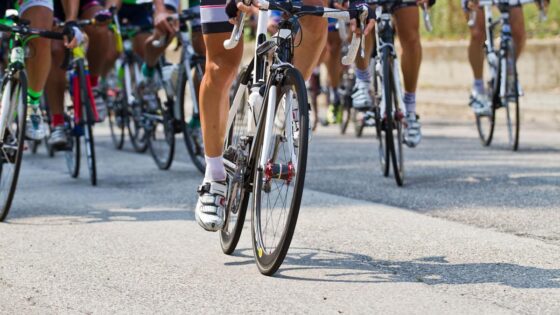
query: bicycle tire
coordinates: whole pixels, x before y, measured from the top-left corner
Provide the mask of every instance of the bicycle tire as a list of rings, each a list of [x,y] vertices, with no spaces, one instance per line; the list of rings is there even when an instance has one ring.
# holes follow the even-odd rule
[[[202,140],[202,133],[200,123],[196,124],[195,121],[185,121],[188,119],[198,119],[191,114],[191,118],[187,117],[186,109],[187,107],[186,100],[186,93],[191,91],[187,88],[189,83],[185,67],[181,65],[179,76],[179,83],[178,90],[179,100],[179,105],[183,136],[184,142],[193,165],[203,174],[204,174],[206,167],[204,156],[204,148]],[[196,75],[201,79],[203,74],[202,72],[204,59],[202,58],[198,61],[194,61],[191,67],[196,70]],[[197,97],[192,95],[191,95],[191,97]]]
[[[148,149],[147,136],[143,125],[142,116],[145,111],[142,102],[138,99],[129,104],[126,95],[133,93],[136,88],[133,84],[136,81],[135,76],[136,61],[129,61],[123,64],[123,72],[125,72],[127,66],[130,73],[131,79],[131,87],[132,91],[127,90],[126,84],[123,84],[123,90],[125,94],[126,110],[128,111],[123,115],[127,115],[126,125],[129,137],[134,150],[139,153],[145,153]]]
[[[515,57],[515,48],[513,42],[509,41],[507,45],[505,60],[507,61],[509,57],[513,59],[510,65],[513,69],[512,68],[514,82],[513,83],[513,91],[511,91],[514,95],[507,95],[505,102],[507,102],[506,106],[506,110],[508,129],[508,138],[510,147],[513,151],[517,151],[519,146],[520,126],[519,92],[519,87],[518,76]],[[513,126],[512,125],[512,115],[514,119]],[[512,111],[511,105],[515,106]],[[508,86],[509,82],[506,82],[506,86]]]
[[[107,113],[112,142],[114,146],[117,150],[121,150],[124,146],[125,132],[125,118],[124,118],[122,105],[123,99],[116,99],[110,104],[108,102],[108,113]],[[118,96],[120,98],[123,96]]]
[[[226,223],[220,233],[220,242],[223,253],[229,255],[233,253],[237,246],[243,227],[250,198],[250,191],[247,187],[246,182],[249,178],[246,173],[240,174],[227,171],[228,191],[228,200],[226,204]],[[245,86],[241,87],[241,80],[238,79],[234,91],[238,91],[242,87],[244,95],[241,101],[233,122],[230,128],[226,133],[227,137],[223,148],[225,153],[230,147],[237,151],[240,147],[241,137],[248,135],[247,127],[249,116],[248,117],[249,110],[247,101],[248,88]],[[238,78],[244,78],[245,84],[249,81],[247,69],[242,69]],[[247,157],[245,152],[250,152],[247,147],[243,152],[245,158]],[[230,161],[236,164],[238,155],[235,156],[236,161]],[[224,155],[224,159],[229,158]],[[233,217],[235,220],[232,225]],[[233,96],[231,101],[233,102]]]
[[[15,131],[16,139],[10,139],[10,134],[6,133],[4,143],[8,143],[8,141],[15,142],[16,152],[5,152],[6,154],[10,153],[10,160],[6,161],[3,153],[0,162],[0,222],[4,221],[10,210],[17,187],[24,149],[25,137],[25,132],[27,105],[27,77],[25,71],[20,71],[17,78],[8,76],[4,76],[2,83],[2,95],[15,92],[20,94],[21,100],[10,98],[12,103],[14,101],[18,103],[16,109],[17,115],[13,115],[17,130]],[[13,169],[11,173],[6,173],[7,170],[6,164],[13,164]],[[8,81],[16,84],[12,86],[7,86]],[[3,175],[9,176],[5,179]],[[7,91],[9,87],[12,91]],[[13,150],[13,146],[9,150]]]
[[[386,51],[383,55],[383,77],[385,81],[383,85],[384,91],[384,98],[386,102],[385,133],[385,141],[387,149],[386,159],[391,158],[391,163],[393,166],[393,174],[398,186],[402,186],[404,177],[403,146],[402,119],[403,117],[398,109],[398,105],[393,72],[393,58],[391,54]]]
[[[94,137],[93,132],[93,125],[95,121],[92,104],[91,104],[88,92],[90,92],[90,86],[87,82],[86,72],[84,62],[82,59],[77,62],[80,88],[80,99],[83,118],[81,123],[84,128],[84,141],[86,157],[86,162],[88,169],[90,178],[90,182],[93,186],[97,186],[97,172]]]
[[[307,96],[305,82],[300,72],[294,68],[289,68],[284,72],[283,81],[279,86],[277,102],[281,101],[285,91],[295,88],[295,96],[298,103],[297,117],[299,117],[299,136],[296,140],[298,156],[295,168],[296,179],[292,181],[288,180],[287,188],[293,181],[293,196],[289,204],[289,211],[285,216],[286,224],[279,238],[278,245],[269,247],[265,244],[267,236],[266,231],[268,224],[263,225],[261,218],[263,208],[261,202],[261,198],[267,186],[263,185],[264,171],[255,167],[252,218],[252,236],[253,250],[258,269],[264,275],[273,275],[281,265],[288,251],[295,229],[299,212],[304,187],[307,158],[309,124]],[[275,138],[275,149],[271,159],[273,163],[277,161],[277,149],[280,141],[285,141],[278,134]],[[259,140],[260,152],[264,140],[262,134]],[[275,114],[281,113],[279,105]],[[273,182],[271,177],[269,183]],[[268,97],[268,92],[265,101]]]
[[[154,113],[147,113],[146,117],[148,129],[148,146],[150,153],[154,160],[157,166],[161,170],[168,170],[171,166],[173,161],[175,149],[175,135],[173,123],[174,123],[173,116],[170,110],[170,105],[163,106],[160,99],[158,97],[158,110]],[[158,138],[158,130],[163,127],[163,139]],[[161,146],[156,145],[156,143],[161,143]],[[163,148],[160,151],[157,147]]]

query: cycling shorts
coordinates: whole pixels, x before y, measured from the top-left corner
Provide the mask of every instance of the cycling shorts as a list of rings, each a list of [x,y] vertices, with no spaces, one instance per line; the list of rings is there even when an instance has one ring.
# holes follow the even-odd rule
[[[391,14],[398,10],[403,8],[410,7],[417,7],[417,3],[414,1],[405,1],[407,2],[399,1],[395,1],[395,3],[391,5],[390,10]],[[374,5],[376,4],[376,0],[366,0],[366,4],[367,3]],[[428,5],[431,7],[435,4],[436,0],[430,0]]]
[[[512,7],[520,7],[525,4],[530,3],[535,1],[533,0],[506,0],[504,1],[509,2],[509,6]],[[468,4],[469,0],[461,0],[462,7],[467,13],[468,11]],[[483,4],[491,2],[490,1],[479,0],[480,4]],[[497,1],[494,1],[494,3],[497,3]]]
[[[233,31],[233,25],[228,21],[229,19],[225,11],[226,4],[227,0],[201,0],[200,8],[201,24],[203,34],[222,33],[227,33]]]
[[[38,6],[46,7],[52,11],[53,9],[53,0],[17,0],[13,2],[14,4],[12,8],[16,8],[18,9],[20,14],[22,14],[31,7]],[[3,2],[7,3],[10,1],[5,0]],[[5,12],[1,12],[3,17],[4,13]],[[2,8],[4,10],[8,8]]]
[[[136,26],[146,30],[151,28],[153,25],[153,8],[151,3],[141,4],[126,4],[123,2],[122,6],[118,13],[118,15],[120,22],[132,26]]]
[[[102,2],[98,0],[80,0],[79,11],[78,16],[80,16],[87,10],[93,7],[102,5]],[[54,0],[54,17],[60,21],[64,21],[65,19],[65,13],[62,5],[61,0]]]
[[[270,10],[269,13],[269,24],[279,24],[282,18],[282,12],[277,10]],[[328,30],[329,32],[338,31],[337,26],[337,24],[338,20],[334,18],[328,18]]]

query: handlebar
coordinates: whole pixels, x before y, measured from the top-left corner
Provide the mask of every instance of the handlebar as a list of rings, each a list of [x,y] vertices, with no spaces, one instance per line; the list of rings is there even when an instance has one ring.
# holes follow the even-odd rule
[[[167,22],[172,22],[179,21],[181,24],[200,18],[200,14],[193,11],[189,9],[184,9],[180,14],[176,13],[171,15],[167,17]],[[167,42],[167,36],[163,36],[162,38],[156,39],[152,41],[152,46],[159,48],[163,47]]]
[[[346,22],[350,20],[350,15],[348,11],[328,8],[321,6],[295,5],[290,2],[277,2],[274,0],[259,0],[259,9],[263,11],[270,10],[276,10],[284,12],[289,16],[300,17],[309,15],[326,18],[332,18],[344,21]],[[240,40],[243,30],[245,14],[241,12],[236,21],[236,23],[229,39],[225,40],[223,44],[225,49],[230,50],[236,47]],[[349,50],[349,52],[357,51],[359,47],[360,41],[354,33]],[[354,62],[355,56],[357,54],[350,55],[350,53],[342,59],[344,64],[346,62],[350,64]]]

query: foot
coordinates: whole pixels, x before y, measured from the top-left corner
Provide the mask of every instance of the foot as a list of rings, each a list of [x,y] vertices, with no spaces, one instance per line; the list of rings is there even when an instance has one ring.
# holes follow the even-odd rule
[[[370,91],[370,83],[365,81],[357,80],[354,86],[352,96],[352,103],[353,107],[359,110],[364,110],[372,107],[373,103]]]
[[[34,106],[29,106],[27,114],[26,131],[26,137],[32,140],[42,140],[46,135],[46,126],[43,119],[41,112],[39,108]]]
[[[50,146],[56,149],[64,148],[68,145],[68,141],[65,127],[63,125],[59,125],[54,127],[49,137],[48,142],[49,146]]]
[[[417,146],[421,141],[422,136],[421,135],[421,125],[419,121],[418,116],[413,112],[408,112],[406,116],[406,125],[404,141],[407,146],[413,148]]]
[[[470,97],[470,101],[469,104],[472,108],[473,112],[477,115],[483,116],[487,116],[491,114],[490,102],[486,94],[482,93],[478,93],[478,92],[473,90]]]
[[[208,231],[218,231],[223,228],[225,221],[225,211],[227,186],[225,181],[215,181],[211,182],[207,182],[202,184],[198,189],[199,198],[197,203],[195,212],[196,220],[202,228]]]

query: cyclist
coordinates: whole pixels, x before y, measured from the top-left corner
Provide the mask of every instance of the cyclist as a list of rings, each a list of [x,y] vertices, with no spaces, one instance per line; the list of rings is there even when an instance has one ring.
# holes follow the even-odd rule
[[[67,144],[67,136],[64,125],[64,93],[66,86],[66,69],[54,65],[50,70],[48,81],[46,85],[47,97],[47,101],[51,115],[51,119],[52,131],[48,140],[49,144],[55,148],[65,147]],[[87,55],[89,67],[92,88],[96,88],[98,84],[98,78],[102,75],[106,60],[110,58],[109,41],[114,40],[108,28],[99,26],[88,26],[83,28],[89,39]],[[78,19],[89,19],[105,15],[109,21],[111,14],[101,4],[98,0],[83,0],[71,2],[72,8],[67,15],[63,9],[61,0],[54,0],[54,16],[56,21],[74,21]],[[65,51],[65,47],[55,41],[52,45],[52,54],[55,65],[59,65],[63,62]],[[96,105],[99,113],[103,112],[103,105],[100,99],[96,97]],[[107,5],[113,5],[115,1],[108,0]]]
[[[402,48],[401,63],[404,85],[404,102],[407,113],[406,119],[405,142],[409,147],[415,147],[421,142],[421,126],[416,110],[416,93],[420,67],[422,58],[422,49],[420,37],[419,8],[417,7],[427,4],[431,6],[435,4],[436,0],[418,0],[415,2],[398,2],[394,4],[391,10],[394,16],[399,39]],[[363,110],[371,107],[372,103],[370,88],[371,73],[369,73],[369,63],[374,44],[373,36],[370,38],[366,38],[365,49],[365,58],[356,57],[356,81],[353,96],[353,105],[356,109]]]
[[[28,100],[28,105],[26,131],[26,136],[31,139],[36,140],[41,140],[45,135],[46,128],[45,128],[39,107],[41,98],[49,72],[52,63],[50,51],[51,45],[51,40],[43,38],[37,38],[29,41],[29,58],[26,59],[26,67],[28,75],[28,88],[27,92]],[[3,2],[3,8],[0,8],[1,14],[3,17],[7,8],[17,8],[21,18],[30,22],[30,27],[48,30],[52,29],[53,21],[53,0],[19,0],[10,5],[10,1]],[[68,48],[74,47],[82,38],[81,33],[78,29],[69,24],[67,31],[72,34],[74,38],[70,41],[65,38],[64,45]],[[68,13],[71,9],[71,0],[64,0],[65,9]]]
[[[488,114],[491,109],[489,100],[485,90],[485,84],[483,78],[483,72],[485,56],[484,49],[484,42],[486,39],[484,11],[478,4],[479,0],[462,0],[462,6],[465,11],[467,19],[470,19],[470,11],[474,10],[476,14],[475,24],[470,29],[471,36],[468,51],[469,60],[473,73],[474,79],[469,103],[475,113],[480,114]],[[513,39],[515,46],[516,58],[519,57],[526,43],[526,35],[523,10],[522,5],[529,2],[533,2],[533,0],[510,0],[510,22]],[[549,0],[544,0],[547,5]]]
[[[202,228],[209,231],[218,231],[223,227],[225,218],[226,174],[222,158],[224,139],[229,106],[228,102],[230,86],[236,74],[243,52],[243,46],[239,45],[231,50],[226,50],[223,46],[223,42],[230,37],[233,25],[227,21],[235,22],[237,14],[237,8],[250,13],[251,8],[241,3],[237,3],[233,0],[201,0],[201,11],[202,27],[206,48],[206,69],[201,86],[200,96],[202,128],[206,159],[206,170],[202,185],[198,189],[199,197],[195,212],[197,221]],[[295,50],[294,64],[301,72],[305,80],[309,78],[319,59],[327,38],[327,21],[319,17],[306,16],[300,19],[303,40]],[[303,4],[323,6],[322,0],[305,0]],[[366,30],[368,33],[374,27],[371,20]],[[369,18],[373,17],[373,12],[369,12]],[[354,5],[364,5],[360,1]]]

